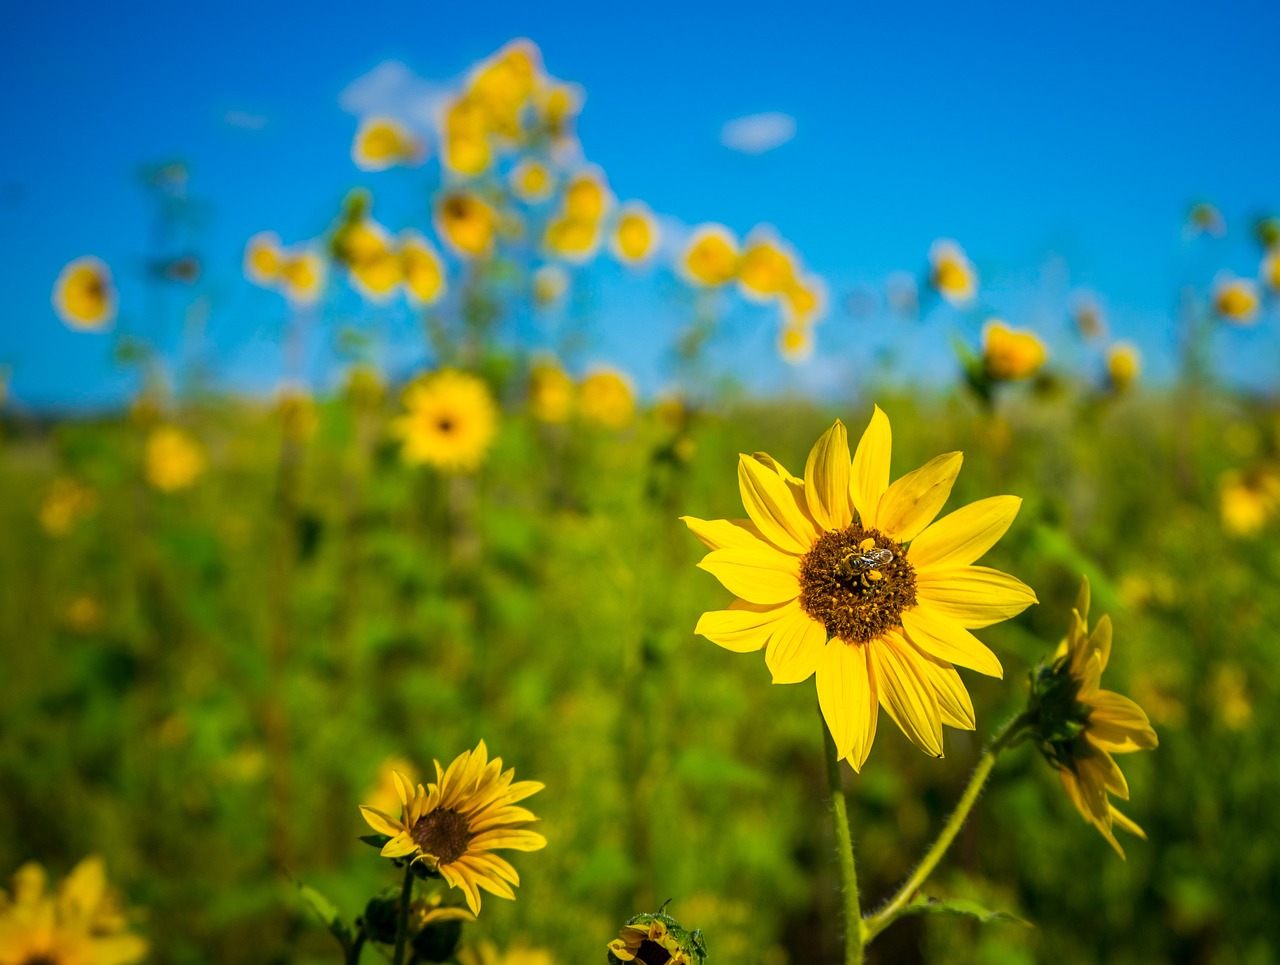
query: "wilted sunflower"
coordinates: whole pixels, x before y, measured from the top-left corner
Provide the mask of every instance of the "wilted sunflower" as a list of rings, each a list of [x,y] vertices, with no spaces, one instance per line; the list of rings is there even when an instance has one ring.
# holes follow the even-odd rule
[[[930,270],[930,282],[947,303],[961,307],[972,301],[976,294],[978,281],[977,272],[962,248],[955,242],[948,239],[940,239],[931,246],[929,254]]]
[[[176,492],[190,487],[204,471],[206,464],[205,451],[183,431],[173,426],[161,426],[153,431],[147,439],[145,453],[145,473],[148,483],[154,488],[163,492]]]
[[[106,264],[96,257],[86,256],[74,260],[63,268],[54,285],[52,300],[56,313],[69,327],[82,330],[97,330],[107,325],[116,313],[116,295],[110,271]]]
[[[12,895],[0,890],[0,965],[129,965],[142,959],[149,949],[145,940],[128,931],[129,922],[116,896],[108,889],[104,862],[95,856],[82,860],[62,882],[56,895],[46,893],[46,874],[40,866],[31,862],[19,868],[12,878]]]
[[[647,206],[639,202],[629,202],[620,210],[611,239],[611,249],[617,258],[627,264],[634,264],[644,261],[652,255],[658,245],[659,231],[656,220]]]
[[[1015,329],[998,319],[991,319],[985,324],[982,335],[982,359],[987,376],[994,381],[1010,381],[1028,378],[1036,374],[1045,363],[1047,354],[1044,344],[1033,332]]]
[[[737,276],[739,261],[739,250],[736,238],[726,227],[716,224],[706,224],[695,229],[681,257],[681,271],[689,280],[701,286],[715,287],[727,284]]]
[[[1043,755],[1058,771],[1062,783],[1072,801],[1085,820],[1095,826],[1123,859],[1125,853],[1114,836],[1114,826],[1146,839],[1142,829],[1110,804],[1108,793],[1128,801],[1128,783],[1111,755],[1153,749],[1159,742],[1145,712],[1135,702],[1119,694],[1100,689],[1100,678],[1107,665],[1112,647],[1112,626],[1109,616],[1102,616],[1091,633],[1088,628],[1090,593],[1088,579],[1083,580],[1067,638],[1060,645],[1051,664],[1040,668],[1032,677],[1032,728]]]
[[[397,165],[411,165],[421,162],[425,152],[424,144],[398,121],[388,117],[370,117],[361,122],[352,143],[352,158],[357,167],[366,171],[381,171]]]
[[[416,381],[405,389],[403,396],[406,413],[392,421],[391,431],[403,440],[402,457],[410,465],[429,464],[444,472],[468,472],[478,467],[496,432],[498,411],[488,387],[478,376],[446,368]]]
[[[932,756],[942,756],[942,724],[972,730],[975,724],[971,700],[953,664],[1001,677],[1000,660],[969,631],[1013,617],[1037,599],[1031,589],[1011,575],[974,564],[1007,530],[1021,505],[1019,497],[999,495],[972,503],[935,522],[960,469],[962,453],[946,453],[889,485],[891,433],[888,417],[877,407],[851,461],[844,426],[838,420],[813,446],[801,481],[765,453],[739,456],[738,480],[749,520],[682,519],[711,552],[699,564],[738,597],[726,610],[704,613],[694,630],[724,648],[744,653],[766,648],[765,660],[775,683],[801,683],[815,674],[820,705],[840,757],[859,770],[870,752],[877,725],[877,701],[912,741]]]
[[[463,889],[471,912],[478,914],[481,906],[480,889],[505,898],[514,899],[513,885],[518,886],[520,877],[510,863],[492,852],[499,850],[535,851],[546,846],[546,838],[521,826],[538,820],[530,811],[516,804],[543,789],[544,785],[531,781],[513,782],[514,769],[503,771],[501,757],[490,760],[484,740],[474,750],[461,753],[445,771],[436,760],[437,782],[415,786],[397,773],[397,788],[402,806],[400,821],[373,807],[360,807],[366,821],[377,832],[391,836],[380,852],[387,857],[421,861],[453,887]]]
[[[463,257],[480,257],[491,253],[499,220],[497,211],[477,194],[465,191],[453,191],[443,196],[436,205],[435,218],[438,236]]]

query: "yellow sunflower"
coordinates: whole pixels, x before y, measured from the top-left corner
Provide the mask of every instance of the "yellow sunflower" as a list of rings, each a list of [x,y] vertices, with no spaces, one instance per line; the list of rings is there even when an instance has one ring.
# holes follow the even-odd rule
[[[1261,464],[1245,471],[1230,470],[1222,474],[1219,480],[1220,514],[1225,531],[1237,536],[1251,536],[1264,529],[1280,510],[1280,466]]]
[[[538,818],[517,803],[542,790],[545,785],[531,781],[513,782],[514,769],[503,771],[501,757],[490,760],[483,740],[474,751],[462,752],[445,771],[436,760],[436,782],[414,787],[403,775],[397,775],[397,788],[402,807],[400,821],[370,806],[360,807],[366,821],[377,832],[391,836],[382,849],[383,856],[421,861],[454,888],[463,889],[471,912],[478,914],[481,906],[480,889],[505,898],[514,899],[513,885],[518,886],[520,878],[510,863],[492,852],[499,850],[535,851],[546,846],[545,837],[522,827]]]
[[[700,286],[715,287],[727,284],[737,276],[739,264],[739,250],[736,238],[726,227],[716,224],[708,224],[695,229],[681,257],[681,272],[690,280]]]
[[[617,258],[627,264],[636,264],[649,258],[656,249],[659,241],[659,229],[652,212],[641,202],[629,202],[620,212],[611,237],[611,248]]]
[[[79,521],[93,514],[98,507],[98,496],[93,488],[73,477],[61,476],[54,479],[39,508],[38,517],[41,525],[48,536],[59,537],[64,536],[71,532]]]
[[[147,439],[145,451],[145,473],[148,483],[154,488],[162,492],[176,492],[190,487],[204,471],[206,464],[206,457],[203,449],[183,431],[173,426],[161,426],[153,431]]]
[[[1047,356],[1045,345],[1033,332],[1015,329],[998,319],[991,319],[985,324],[982,335],[982,349],[983,363],[988,377],[995,381],[1010,381],[1028,378],[1036,374],[1045,363]]]
[[[481,105],[472,98],[463,96],[457,99],[446,109],[442,135],[441,158],[445,166],[454,172],[468,176],[476,176],[482,174],[492,162],[492,152],[488,137],[486,115]]]
[[[1141,355],[1136,347],[1128,342],[1117,342],[1107,351],[1106,362],[1109,383],[1114,392],[1121,393],[1126,392],[1137,380],[1141,373]]]
[[[243,268],[246,278],[256,285],[267,287],[273,286],[280,281],[283,261],[283,253],[280,237],[273,232],[259,232],[250,238],[246,245],[243,263]]]
[[[403,440],[402,457],[410,465],[429,464],[446,473],[467,472],[477,469],[497,430],[498,411],[488,387],[480,378],[465,372],[445,368],[414,382],[404,392],[403,397],[406,413],[392,421],[391,431]]]
[[[1067,638],[1060,645],[1051,665],[1038,671],[1033,680],[1033,722],[1042,753],[1057,770],[1070,799],[1087,822],[1094,825],[1123,859],[1125,855],[1113,832],[1114,826],[1145,839],[1142,829],[1110,804],[1109,793],[1128,801],[1128,786],[1112,755],[1156,748],[1159,740],[1145,712],[1135,702],[1119,694],[1100,689],[1100,678],[1107,665],[1112,647],[1112,625],[1109,616],[1101,617],[1091,633],[1088,628],[1090,591],[1088,580],[1083,581]]]
[[[530,371],[528,401],[530,414],[539,421],[551,424],[565,423],[572,411],[575,391],[574,382],[555,360],[542,360],[534,364]]]
[[[420,305],[429,305],[438,302],[445,293],[447,287],[445,270],[438,253],[426,238],[414,231],[401,232],[399,247],[400,272],[410,301]]]
[[[565,218],[584,221],[599,221],[607,212],[612,201],[603,173],[593,169],[579,172],[572,176],[566,185],[562,205]]]
[[[1250,325],[1257,320],[1261,305],[1261,293],[1257,284],[1254,280],[1224,276],[1215,282],[1211,297],[1214,312],[1225,321],[1239,325]]]
[[[570,278],[568,272],[561,265],[553,263],[541,266],[532,273],[531,284],[533,299],[537,306],[546,307],[557,303],[564,297],[570,286]]]
[[[609,368],[599,368],[588,375],[581,383],[578,400],[579,411],[587,420],[615,430],[623,429],[631,423],[635,413],[635,395],[630,380],[619,371]]]
[[[953,241],[941,238],[932,245],[929,253],[930,269],[930,282],[944,300],[953,305],[962,306],[971,302],[976,295],[978,282],[977,272],[961,247]]]
[[[104,863],[95,856],[82,860],[61,884],[56,894],[46,893],[47,876],[41,866],[29,862],[13,875],[11,895],[0,889],[0,965],[130,965],[146,956],[148,946],[144,939],[128,931],[129,923],[117,897],[109,890]]]
[[[518,946],[501,952],[493,943],[487,941],[467,948],[458,953],[458,965],[557,965],[557,959],[548,951]]]
[[[116,312],[116,295],[110,271],[105,263],[91,255],[74,260],[65,266],[55,282],[52,298],[55,311],[66,325],[77,330],[98,330],[109,324]]]
[[[526,158],[515,165],[509,176],[509,184],[514,195],[525,202],[538,202],[546,199],[551,193],[555,184],[554,178],[546,165],[537,160]]]
[[[749,238],[742,253],[738,274],[738,285],[745,297],[755,301],[768,301],[781,296],[784,291],[796,284],[797,269],[795,256],[782,242],[766,233],[762,233],[753,238]]]
[[[811,325],[784,323],[779,332],[777,343],[779,355],[789,364],[800,364],[812,357],[815,345],[814,333]]]
[[[403,124],[390,117],[372,117],[362,121],[356,133],[352,147],[352,158],[357,167],[366,171],[380,171],[399,165],[414,165],[422,159],[425,147]]]
[[[946,453],[889,485],[891,431],[888,417],[877,407],[851,461],[844,424],[838,421],[813,446],[801,481],[765,453],[739,457],[739,488],[749,519],[708,521],[686,516],[682,520],[711,551],[699,564],[738,597],[727,609],[703,614],[694,631],[727,649],[745,653],[766,647],[765,660],[775,683],[800,683],[815,675],[820,705],[840,757],[859,770],[870,752],[876,729],[879,703],[912,741],[932,756],[943,756],[942,725],[970,729],[976,725],[969,696],[952,664],[1002,677],[1000,660],[969,631],[1013,617],[1036,600],[1034,592],[1015,577],[974,563],[1004,534],[1022,502],[1015,496],[996,496],[970,504],[935,522],[960,469],[962,453]]]
[[[598,249],[602,234],[600,221],[561,216],[549,222],[544,233],[544,246],[550,255],[574,262],[582,262],[591,258]]]
[[[319,298],[324,286],[326,275],[326,263],[318,252],[304,245],[285,252],[281,268],[281,278],[284,294],[291,304],[304,306],[313,304]]]
[[[382,301],[392,296],[402,279],[402,264],[392,238],[386,228],[370,218],[362,217],[343,224],[334,235],[331,245],[336,256],[348,268],[353,284],[362,295],[374,301]]]
[[[438,236],[460,255],[472,258],[486,256],[491,252],[499,220],[498,212],[480,196],[468,191],[453,191],[443,196],[436,205],[435,218]]]

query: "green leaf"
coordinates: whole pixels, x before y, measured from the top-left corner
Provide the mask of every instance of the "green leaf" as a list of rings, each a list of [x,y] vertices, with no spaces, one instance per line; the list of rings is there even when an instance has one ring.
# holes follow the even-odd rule
[[[387,842],[391,840],[390,836],[383,834],[371,834],[360,836],[359,840],[371,846],[380,850]]]
[[[326,926],[345,949],[349,948],[353,939],[351,928],[342,920],[340,911],[336,905],[315,889],[295,881],[299,894],[312,911]]]
[[[1034,927],[1032,923],[1006,912],[990,910],[978,903],[967,899],[937,899],[924,895],[920,895],[901,911],[902,916],[913,914],[938,914],[958,916],[972,919],[982,923],[1008,923]]]

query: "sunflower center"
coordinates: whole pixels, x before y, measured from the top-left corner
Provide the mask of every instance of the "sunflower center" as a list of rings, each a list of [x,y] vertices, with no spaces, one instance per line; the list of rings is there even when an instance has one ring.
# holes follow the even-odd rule
[[[454,425],[453,418],[447,417],[440,417],[437,421],[437,427],[440,432],[447,434],[453,431]]]
[[[800,564],[800,605],[810,617],[823,624],[829,634],[851,644],[865,643],[901,625],[901,613],[916,602],[916,583],[914,571],[901,544],[875,529],[864,528],[856,523],[842,530],[826,532],[815,542]]]
[[[440,864],[447,864],[456,860],[466,853],[469,843],[473,837],[468,820],[465,816],[453,809],[438,808],[419,818],[410,833],[413,840],[425,852],[437,858]]]
[[[667,965],[672,959],[672,953],[658,943],[649,939],[644,939],[637,950],[635,960],[646,965]]]
[[[33,956],[21,960],[20,965],[60,965],[60,960],[46,953],[38,953]]]

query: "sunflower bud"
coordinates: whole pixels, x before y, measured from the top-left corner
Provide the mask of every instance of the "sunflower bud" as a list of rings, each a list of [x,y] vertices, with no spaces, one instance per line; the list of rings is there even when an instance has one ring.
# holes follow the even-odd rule
[[[631,918],[621,930],[618,937],[607,946],[609,965],[634,962],[643,965],[703,965],[707,960],[707,950],[700,930],[689,932],[674,919],[660,911],[653,914],[639,914]]]

